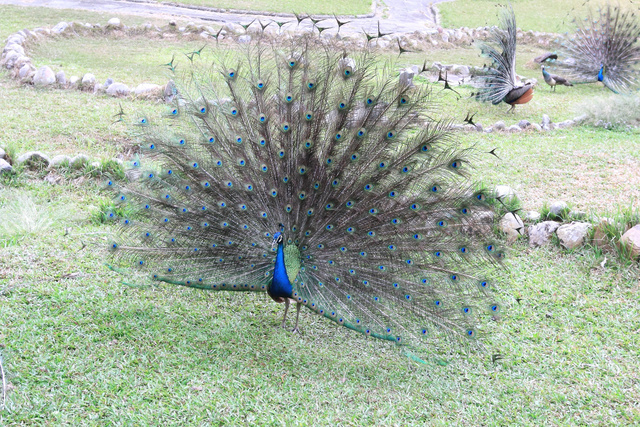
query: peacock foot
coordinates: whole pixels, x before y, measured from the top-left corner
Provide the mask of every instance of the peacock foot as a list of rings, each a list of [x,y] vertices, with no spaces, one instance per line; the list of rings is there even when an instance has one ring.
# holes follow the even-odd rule
[[[298,329],[297,327],[295,328],[290,332],[295,333],[300,333],[299,327]]]

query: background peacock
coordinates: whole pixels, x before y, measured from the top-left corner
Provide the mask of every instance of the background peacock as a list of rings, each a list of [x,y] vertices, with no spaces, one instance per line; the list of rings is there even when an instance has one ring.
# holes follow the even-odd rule
[[[432,105],[427,87],[417,87],[392,76],[393,70],[368,51],[348,53],[308,34],[277,45],[263,39],[217,57],[213,64],[200,66],[198,57],[192,57],[193,66],[183,77],[173,105],[163,118],[140,117],[135,127],[142,149],[141,158],[133,160],[130,175],[138,178],[121,186],[115,179],[107,182],[120,206],[108,216],[119,223],[119,235],[109,244],[112,268],[126,276],[125,282],[148,280],[208,290],[266,292],[274,301],[285,304],[283,328],[290,302],[296,302],[297,313],[302,306],[338,324],[363,334],[434,353],[458,350],[461,343],[477,343],[484,321],[499,312],[487,275],[504,255],[490,240],[492,217],[485,193],[467,179],[478,150],[463,146],[448,133],[448,122],[434,120],[426,116]],[[299,327],[297,314],[293,331]]]
[[[480,88],[477,94],[478,99],[496,104],[503,102],[511,105],[510,112],[514,109],[517,104],[525,104],[533,98],[533,84],[529,83],[525,84],[518,80],[516,73],[516,43],[517,29],[515,15],[511,6],[501,7],[499,26],[491,28],[490,38],[488,42],[483,42],[479,44],[483,56],[488,57],[492,62],[485,75],[479,77]]]
[[[544,65],[542,64],[541,69],[544,81],[550,86],[550,90],[556,91],[556,85],[573,86],[573,84],[563,77],[556,74],[552,74],[547,71]]]
[[[627,10],[621,10],[619,6],[613,6],[608,4],[598,10],[597,17],[591,11],[586,19],[574,19],[577,29],[564,44],[566,60],[562,62],[561,67],[568,75],[573,82],[586,83],[600,81],[608,88],[614,92],[625,92],[637,86],[640,60],[640,26],[634,12]]]

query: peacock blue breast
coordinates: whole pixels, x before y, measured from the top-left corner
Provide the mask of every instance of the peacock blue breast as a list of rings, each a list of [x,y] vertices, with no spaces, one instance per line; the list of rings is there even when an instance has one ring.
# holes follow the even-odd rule
[[[273,272],[273,278],[268,290],[269,295],[273,298],[288,298],[292,296],[292,286],[287,273],[283,244],[279,242],[277,249],[274,271]]]
[[[604,80],[604,64],[600,69],[598,73],[598,81],[601,82]]]

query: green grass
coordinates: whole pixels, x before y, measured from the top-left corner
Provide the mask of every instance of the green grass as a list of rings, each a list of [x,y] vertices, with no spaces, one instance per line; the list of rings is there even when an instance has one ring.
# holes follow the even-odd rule
[[[555,248],[532,250],[519,246],[513,249],[502,288],[506,307],[486,351],[502,353],[505,358],[493,365],[483,353],[452,359],[447,366],[417,364],[384,343],[366,339],[303,311],[301,336],[277,328],[282,309],[263,295],[212,293],[169,287],[133,289],[120,284],[117,277],[101,265],[101,254],[82,249],[81,242],[109,229],[90,225],[86,217],[100,199],[91,183],[69,193],[67,183],[53,188],[39,181],[24,182],[24,190],[47,195],[51,209],[66,208],[83,214],[84,218],[60,224],[48,232],[0,251],[0,318],[3,322],[0,345],[12,390],[8,409],[0,415],[7,425],[25,424],[220,424],[257,423],[261,425],[410,425],[437,424],[533,425],[548,424],[630,425],[640,422],[638,376],[637,306],[638,288],[628,272],[594,268],[590,251],[560,256]],[[63,236],[63,225],[72,227],[71,235]]]
[[[102,215],[111,202],[100,190],[100,181],[91,170],[22,171],[0,178],[0,221],[20,224],[1,228],[6,244],[0,243],[0,352],[11,389],[6,410],[0,412],[0,425],[202,425],[241,424],[282,425],[640,425],[640,366],[638,269],[610,261],[601,268],[601,254],[587,247],[568,254],[554,247],[532,250],[521,242],[510,248],[499,293],[504,306],[502,319],[489,325],[493,330],[485,352],[450,358],[447,366],[417,364],[386,343],[366,339],[306,311],[301,314],[301,336],[278,329],[282,308],[263,295],[215,293],[165,286],[138,289],[127,287],[103,265],[105,255],[90,245],[103,243],[112,226],[101,224]],[[487,155],[474,176],[488,184],[506,184],[515,188],[525,210],[540,209],[546,201],[561,198],[577,209],[607,213],[618,205],[638,210],[640,198],[640,139],[637,132],[616,132],[587,126],[545,133],[494,134],[456,133],[454,137],[488,150],[496,146],[500,160]],[[20,87],[0,73],[0,104],[8,106],[0,117],[0,141],[13,155],[37,148],[49,154],[84,152],[95,159],[131,154],[133,145],[123,126],[111,123],[121,103],[126,112],[163,109],[151,103],[116,99],[73,91]],[[579,115],[578,106],[607,92],[595,85],[549,91],[539,87],[533,101],[506,117],[506,106],[489,106],[443,93],[436,96],[442,113],[462,120],[467,111],[478,111],[477,121],[487,125],[501,119],[510,124],[524,118],[537,122],[544,111],[557,121]],[[192,50],[194,42],[149,42],[149,54],[140,49],[142,39],[135,38],[120,49],[137,54],[101,62],[99,52],[114,40],[91,43],[87,55],[68,58],[71,40],[57,40],[60,62],[97,74],[99,82],[109,77],[125,79],[137,68],[146,69],[130,81],[157,81],[171,53]],[[475,57],[471,49],[429,51],[429,61],[465,63]],[[425,55],[401,56],[402,64],[421,64]],[[521,68],[520,73],[535,77],[539,71]],[[1,23],[17,20],[11,13],[0,18]],[[494,364],[488,359],[496,352],[504,356]],[[52,59],[41,49],[37,61]],[[92,22],[91,16],[79,13],[78,20]],[[471,93],[471,87],[459,87],[463,96]],[[57,185],[43,179],[51,173]]]
[[[590,9],[595,10],[605,2],[597,0],[564,0],[558,2],[531,0],[511,0],[511,4],[515,13],[518,27],[525,31],[529,30],[560,33],[573,29],[572,18],[577,17],[585,17]],[[448,28],[470,27],[472,28],[497,25],[498,21],[497,13],[499,9],[495,6],[502,3],[492,0],[456,0],[451,2],[439,3],[437,7],[441,14],[442,26]]]
[[[319,14],[358,15],[370,13],[372,4],[371,0],[355,0],[351,1],[331,0],[280,0],[275,2],[267,0],[181,0],[177,1],[169,0],[161,0],[161,2],[169,2],[187,5],[193,5],[227,9],[276,12],[292,13]]]

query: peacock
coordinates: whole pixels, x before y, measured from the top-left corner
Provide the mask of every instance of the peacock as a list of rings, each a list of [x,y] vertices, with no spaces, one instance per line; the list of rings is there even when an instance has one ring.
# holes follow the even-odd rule
[[[616,93],[629,91],[638,85],[638,64],[640,64],[640,26],[634,12],[622,10],[618,7],[608,4],[598,10],[597,18],[592,11],[586,19],[575,19],[576,29],[575,33],[570,36],[564,45],[564,54],[568,59],[563,61],[560,65],[569,75],[574,82],[589,83],[598,81],[603,83],[607,88]]]
[[[140,115],[131,128],[141,147],[140,155],[131,161],[128,183],[109,178],[105,184],[117,203],[108,216],[116,223],[117,235],[108,243],[110,268],[122,274],[127,284],[162,283],[214,291],[261,292],[285,306],[281,326],[285,329],[290,304],[297,305],[293,332],[299,331],[299,314],[302,307],[348,329],[413,350],[412,355],[457,352],[462,347],[478,347],[486,321],[499,318],[500,306],[492,289],[505,255],[492,239],[492,194],[469,179],[481,151],[452,137],[449,120],[434,120],[429,86],[407,85],[383,59],[369,50],[348,52],[323,38],[307,34],[274,41],[262,37],[229,50],[219,47],[211,64],[197,57],[177,81],[177,94],[165,115]]]
[[[513,111],[516,105],[528,103],[533,98],[534,85],[530,83],[524,84],[518,80],[515,69],[516,65],[516,36],[517,31],[515,14],[511,6],[501,8],[499,27],[492,27],[489,42],[483,42],[479,44],[482,55],[491,59],[492,63],[488,68],[486,74],[478,78],[480,87],[476,97],[481,100],[490,102],[496,105],[503,101],[512,107],[507,111]]]
[[[554,93],[557,85],[573,86],[573,84],[563,77],[555,74],[551,74],[546,70],[544,64],[541,68],[544,80],[550,87],[550,90],[553,89]]]

